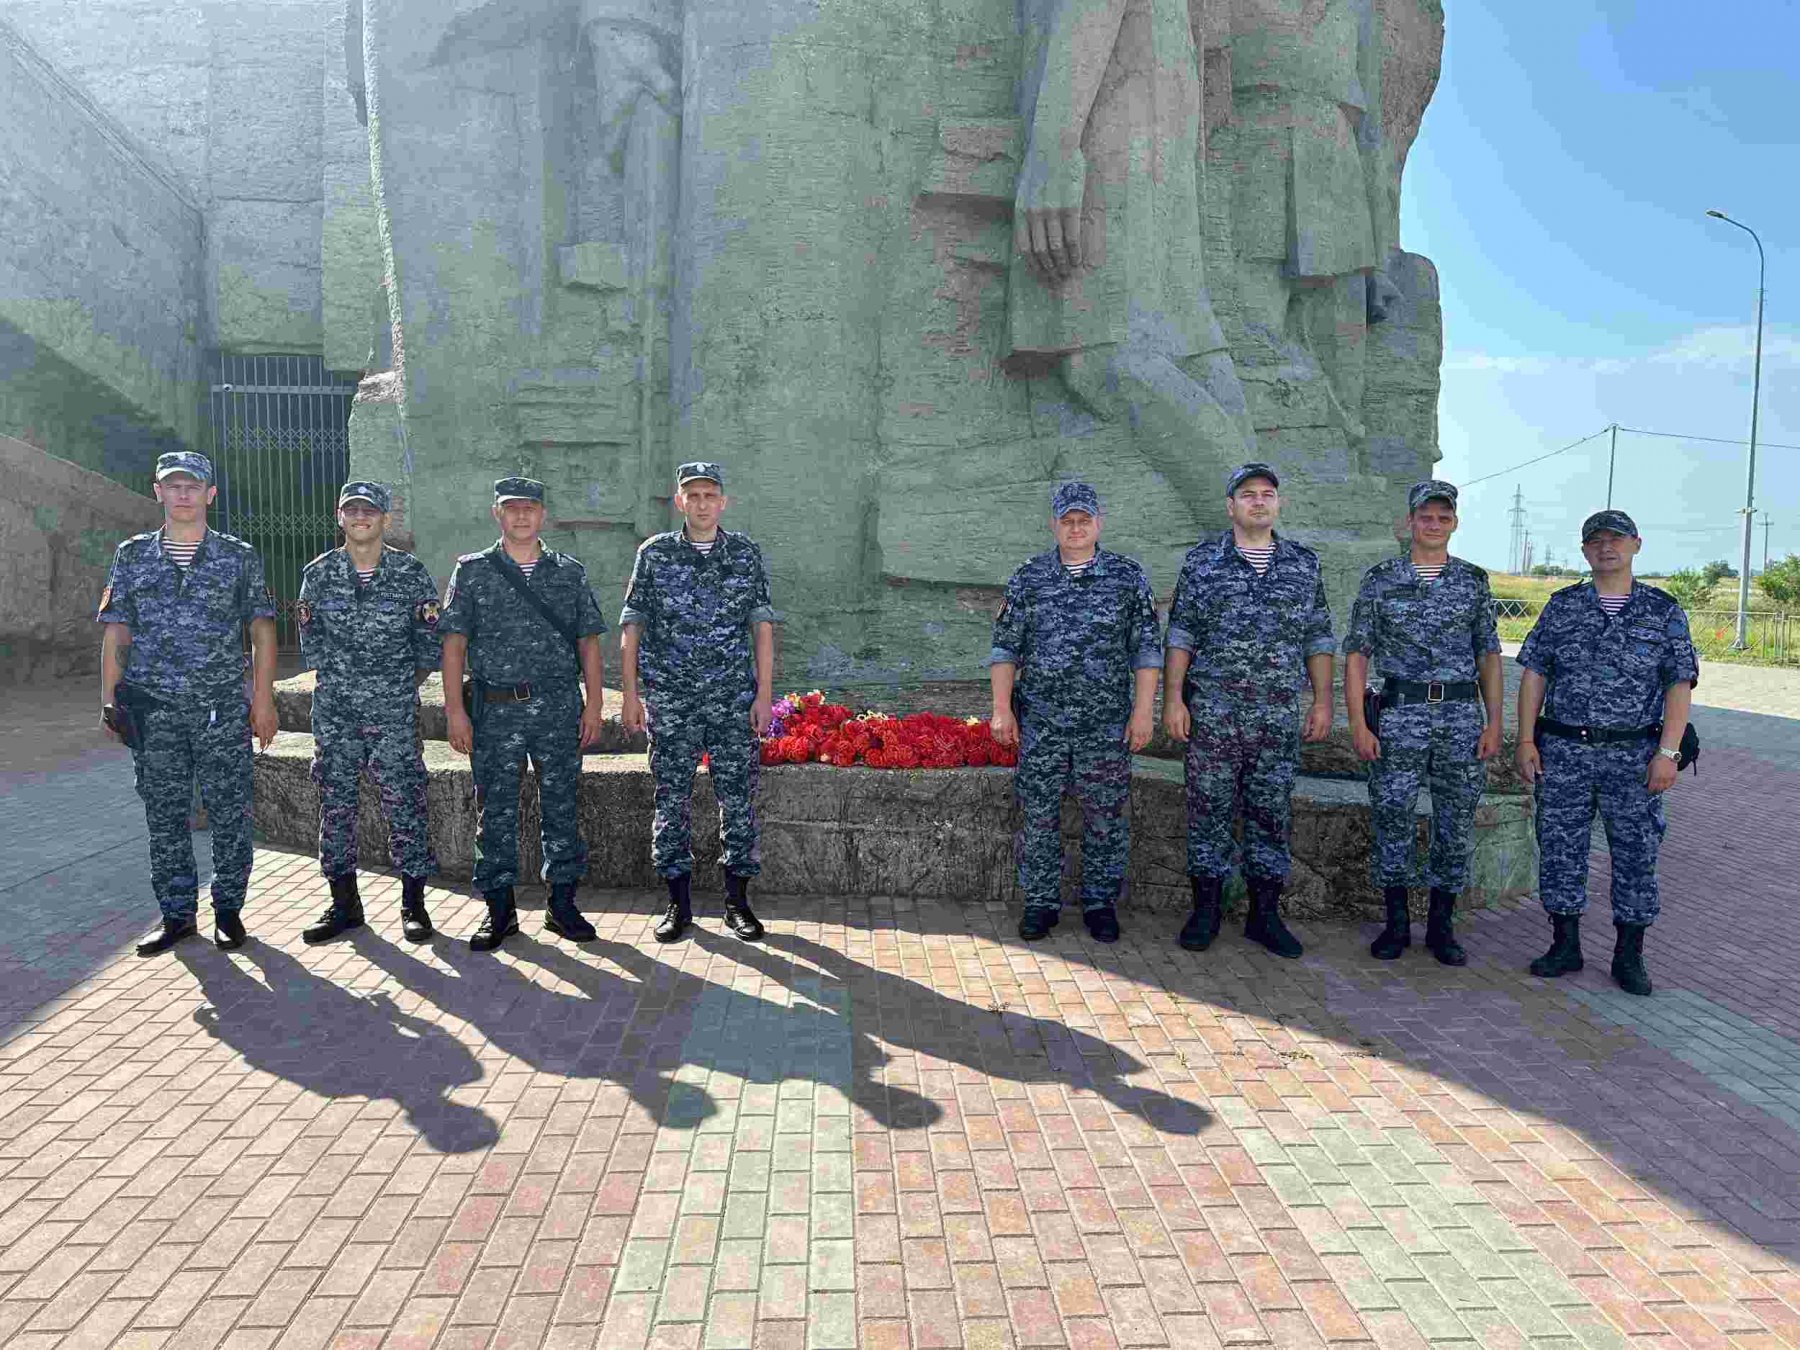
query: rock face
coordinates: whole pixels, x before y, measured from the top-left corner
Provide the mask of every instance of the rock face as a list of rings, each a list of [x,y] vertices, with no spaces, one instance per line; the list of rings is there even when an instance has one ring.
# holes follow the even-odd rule
[[[162,512],[153,499],[132,492],[106,478],[0,435],[0,480],[7,488],[0,496],[0,572],[8,581],[0,590],[0,685],[96,671],[101,637],[93,621],[116,544],[124,537],[159,526]]]
[[[1013,839],[1018,822],[1010,771],[1002,769],[904,772],[805,765],[765,769],[758,798],[764,870],[757,887],[771,894],[884,895],[947,900],[1021,902],[1014,882]],[[1294,800],[1294,866],[1287,903],[1292,913],[1308,918],[1361,919],[1378,915],[1379,898],[1367,885],[1368,805],[1361,783],[1304,778]],[[590,847],[590,885],[658,889],[648,850],[653,786],[644,755],[591,755],[584,763],[578,801],[582,832]],[[1132,790],[1133,845],[1124,906],[1174,914],[1190,904],[1185,870],[1185,812],[1179,766],[1140,759]],[[316,851],[318,798],[309,776],[311,737],[284,731],[257,761],[255,804],[258,837],[269,844]],[[1495,794],[1478,810],[1472,882],[1465,903],[1477,905],[1527,895],[1535,888],[1536,868],[1528,798]],[[465,879],[471,875],[476,814],[468,761],[441,742],[426,742],[431,839],[444,876]],[[698,776],[694,805],[697,884],[704,891],[719,891],[717,815],[706,773]],[[360,821],[361,863],[387,866],[387,835],[370,788],[364,784]],[[527,776],[520,815],[521,877],[535,877],[538,867],[536,784]],[[1073,882],[1079,855],[1079,817],[1071,803],[1065,807],[1065,900],[1078,904]],[[1418,808],[1421,847],[1430,809],[1428,798]]]
[[[622,583],[638,541],[666,525],[674,464],[703,456],[731,466],[734,523],[762,541],[786,620],[781,647],[789,683],[884,686],[976,676],[1000,584],[1023,557],[1045,546],[1046,492],[1059,476],[1089,476],[1109,502],[1108,543],[1143,559],[1166,594],[1183,549],[1222,520],[1221,467],[1257,452],[1283,470],[1291,532],[1324,552],[1339,620],[1360,570],[1390,551],[1403,488],[1435,460],[1439,322],[1434,271],[1397,242],[1401,170],[1437,76],[1443,14],[1436,0],[1080,0],[461,0],[362,0],[354,87],[366,93],[395,360],[353,418],[355,469],[399,486],[407,525],[435,570],[487,537],[486,483],[522,471],[550,483],[553,544],[581,556],[605,592]],[[1082,246],[1060,264],[1032,230],[1054,219]]]

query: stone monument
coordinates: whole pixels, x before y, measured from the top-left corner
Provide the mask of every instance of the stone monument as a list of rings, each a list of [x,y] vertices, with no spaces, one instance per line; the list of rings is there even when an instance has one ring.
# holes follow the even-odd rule
[[[1340,618],[1356,574],[1390,549],[1400,487],[1434,462],[1439,319],[1431,264],[1397,247],[1400,174],[1436,78],[1443,31],[1439,0],[354,0],[349,82],[366,108],[387,312],[368,346],[379,355],[352,421],[355,471],[397,482],[409,528],[436,571],[487,536],[484,483],[523,470],[550,483],[552,543],[582,556],[603,589],[622,586],[638,541],[666,525],[674,464],[702,456],[733,465],[733,523],[761,540],[777,585],[784,684],[882,687],[978,676],[1000,584],[1023,555],[1043,547],[1046,491],[1061,475],[1088,475],[1106,495],[1108,543],[1142,558],[1165,593],[1187,546],[1222,522],[1223,467],[1255,453],[1282,467],[1293,533],[1322,548]]]

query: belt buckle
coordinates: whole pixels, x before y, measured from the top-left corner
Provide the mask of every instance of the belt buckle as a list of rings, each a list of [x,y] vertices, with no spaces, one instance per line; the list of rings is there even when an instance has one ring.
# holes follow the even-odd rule
[[[513,686],[513,694],[516,702],[529,702],[532,697],[532,691],[529,683],[520,683]]]
[[[1428,682],[1426,700],[1428,704],[1435,704],[1445,702],[1445,685],[1441,682]]]

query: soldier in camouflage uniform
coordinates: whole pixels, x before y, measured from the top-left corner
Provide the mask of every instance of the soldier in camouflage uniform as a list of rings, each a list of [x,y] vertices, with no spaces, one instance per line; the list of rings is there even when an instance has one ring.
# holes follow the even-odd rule
[[[1187,950],[1204,951],[1219,933],[1222,886],[1233,865],[1232,820],[1243,812],[1243,867],[1250,903],[1244,935],[1281,957],[1298,958],[1304,949],[1280,918],[1279,901],[1290,866],[1291,797],[1301,741],[1321,741],[1330,729],[1334,641],[1318,557],[1312,550],[1274,532],[1280,511],[1279,478],[1268,464],[1248,462],[1226,480],[1226,506],[1232,529],[1197,544],[1185,557],[1170,612],[1164,683],[1164,726],[1172,738],[1186,743],[1187,839],[1193,910],[1178,939]],[[1303,719],[1299,703],[1302,682],[1310,683],[1312,699]]]
[[[1116,906],[1129,857],[1130,756],[1149,742],[1154,729],[1153,701],[1160,658],[1159,627],[1147,573],[1134,560],[1098,547],[1103,517],[1097,492],[1087,483],[1071,480],[1053,490],[1050,525],[1057,547],[1034,557],[1012,574],[994,630],[988,665],[993,696],[992,731],[997,742],[1020,747],[1014,785],[1023,818],[1018,838],[1018,880],[1025,899],[1018,932],[1024,940],[1042,939],[1059,920],[1062,870],[1061,805],[1065,792],[1075,796],[1083,815],[1081,895],[1084,921],[1095,940],[1111,943],[1120,935]]]
[[[489,549],[458,557],[439,622],[448,734],[451,747],[470,756],[479,814],[474,882],[486,900],[488,915],[468,941],[472,951],[491,951],[519,929],[514,891],[517,878],[520,781],[527,756],[534,767],[539,792],[543,879],[550,885],[545,929],[572,942],[590,941],[597,935],[574,901],[589,855],[578,826],[577,797],[583,750],[598,740],[603,724],[603,674],[600,636],[606,628],[580,561],[542,545],[544,485],[517,476],[495,482],[492,513],[503,534]]]
[[[438,592],[428,569],[415,557],[383,543],[392,502],[388,488],[372,482],[350,482],[341,491],[336,516],[346,544],[313,560],[304,570],[297,613],[303,667],[318,671],[311,720],[315,746],[311,775],[320,790],[320,866],[331,887],[332,903],[302,937],[309,945],[327,941],[365,922],[356,874],[359,780],[366,769],[376,786],[390,829],[390,854],[402,873],[401,929],[408,940],[422,943],[434,932],[423,900],[427,876],[436,869],[427,838],[427,780],[419,737],[417,686],[441,661]]]
[[[1447,553],[1457,523],[1455,486],[1429,479],[1408,492],[1409,550],[1368,570],[1362,581],[1345,641],[1345,697],[1356,753],[1370,765],[1373,883],[1383,891],[1387,923],[1370,950],[1379,959],[1396,959],[1411,944],[1408,890],[1414,878],[1415,810],[1420,789],[1428,782],[1433,806],[1428,875],[1430,890],[1426,946],[1442,964],[1461,966],[1468,959],[1453,934],[1454,905],[1467,880],[1475,813],[1485,786],[1485,762],[1500,748],[1502,683],[1495,605],[1485,571]],[[1383,677],[1375,725],[1365,715],[1363,695],[1372,672]]]
[[[744,941],[758,940],[765,931],[748,904],[748,883],[760,870],[760,846],[753,805],[760,769],[760,739],[771,722],[774,621],[769,580],[760,550],[747,536],[721,529],[718,519],[729,503],[722,464],[690,461],[677,470],[675,505],[684,517],[683,528],[648,538],[638,550],[621,617],[625,727],[648,732],[654,788],[652,862],[668,888],[669,904],[654,933],[660,942],[679,940],[691,922],[691,793],[700,758],[709,755],[709,772],[718,807],[726,891],[725,924]]]
[[[1633,561],[1642,543],[1636,525],[1625,512],[1607,509],[1590,516],[1582,527],[1582,545],[1593,579],[1556,592],[1545,605],[1517,657],[1524,672],[1520,686],[1518,768],[1524,781],[1536,784],[1536,827],[1540,858],[1540,894],[1555,933],[1550,951],[1530,963],[1532,973],[1549,978],[1582,969],[1579,920],[1587,905],[1586,883],[1593,819],[1597,808],[1604,825],[1611,861],[1613,914],[1616,932],[1612,977],[1626,992],[1648,996],[1653,988],[1641,956],[1645,933],[1660,911],[1655,861],[1666,826],[1664,794],[1674,783],[1698,668],[1685,614],[1672,595],[1633,580]]]
[[[252,734],[266,749],[278,730],[274,704],[275,610],[260,557],[249,544],[207,527],[206,510],[216,495],[211,462],[198,453],[175,452],[157,459],[154,491],[165,512],[162,529],[128,538],[116,551],[96,618],[104,626],[101,687],[103,725],[133,750],[138,791],[146,806],[153,886],[162,914],[162,928],[137,947],[140,957],[160,953],[197,931],[198,879],[188,816],[197,777],[212,837],[215,940],[221,948],[236,949],[247,939],[241,915],[252,865]],[[248,682],[242,629],[248,624],[255,654]]]

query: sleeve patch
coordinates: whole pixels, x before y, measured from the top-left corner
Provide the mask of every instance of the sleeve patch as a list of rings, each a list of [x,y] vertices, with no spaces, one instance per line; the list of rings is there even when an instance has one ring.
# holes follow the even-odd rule
[[[306,601],[299,601],[295,607],[295,612],[298,623],[302,626],[309,626],[312,620],[313,612],[311,604]]]
[[[98,611],[103,613],[110,608],[113,592],[112,586],[108,585],[103,591]]]
[[[416,612],[418,620],[429,627],[435,627],[439,620],[441,611],[439,604],[436,600],[428,600],[420,603]]]

